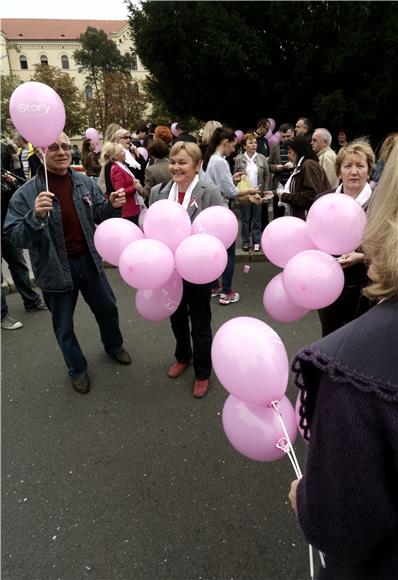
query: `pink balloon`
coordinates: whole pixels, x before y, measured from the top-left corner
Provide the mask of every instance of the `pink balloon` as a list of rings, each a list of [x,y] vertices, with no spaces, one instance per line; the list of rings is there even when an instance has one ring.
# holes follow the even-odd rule
[[[241,142],[244,135],[243,131],[240,130],[236,130],[235,133],[235,135],[237,139],[237,143],[239,143]]]
[[[263,298],[263,304],[266,311],[274,320],[281,322],[292,322],[302,318],[310,311],[301,307],[292,302],[287,295],[282,282],[282,273],[279,273],[268,283],[264,291]]]
[[[183,293],[183,281],[175,269],[171,276],[164,285],[157,289],[152,290],[144,289],[137,290],[135,300],[137,312],[146,320],[156,322],[161,321],[171,316],[177,309],[181,301]]]
[[[16,128],[24,137],[29,142],[36,146],[44,148],[51,144],[57,139],[64,128],[65,122],[65,109],[62,101],[58,94],[50,87],[43,83],[30,81],[22,84],[17,87],[12,94],[9,105],[10,115],[13,123]]]
[[[225,403],[222,414],[223,427],[227,438],[234,448],[246,457],[258,461],[273,461],[279,459],[285,455],[283,449],[277,448],[278,443],[282,446],[287,443],[284,432],[276,412],[273,408],[266,406],[262,407],[249,404],[230,394]],[[278,410],[281,415],[292,445],[296,439],[297,431],[294,408],[285,395],[278,404]]]
[[[367,220],[365,212],[358,202],[348,195],[339,193],[331,193],[321,197],[313,204],[308,212],[307,221],[308,233],[314,243],[320,250],[334,255],[338,255],[354,251],[360,244],[366,225]]]
[[[270,128],[271,132],[273,132],[276,126],[276,123],[274,119],[272,118],[268,118],[268,120],[270,123]]]
[[[120,275],[127,284],[138,289],[154,289],[159,288],[165,284],[171,276],[174,269],[174,258],[172,253],[168,247],[160,241],[152,239],[141,239],[128,245],[122,253],[119,260],[119,267]]]
[[[171,130],[172,134],[176,137],[178,137],[178,132],[177,134],[176,128],[178,123],[176,122],[175,122],[171,124]]]
[[[151,205],[146,213],[145,220],[143,225],[145,237],[159,240],[168,246],[171,250],[174,253],[181,242],[191,234],[191,223],[187,211],[177,202],[166,199],[157,201]]]
[[[306,250],[294,256],[288,261],[282,274],[283,283],[286,293],[291,300],[298,305],[304,308],[313,309],[319,309],[327,306],[333,303],[339,296],[343,290],[344,282],[344,276],[343,271],[337,260],[328,254],[317,250]]]
[[[281,139],[280,133],[278,132],[276,133],[271,135],[268,139],[268,143],[270,148],[279,143]]]
[[[221,241],[213,236],[208,234],[195,234],[184,239],[178,247],[175,253],[175,258],[176,268],[183,279],[195,284],[202,284],[209,283],[217,279],[223,272],[227,264],[227,253],[225,248]]]
[[[257,319],[249,317],[237,317],[228,321],[221,326],[214,337],[212,347],[212,361],[214,370],[219,380],[226,390],[246,402],[255,405],[268,405],[271,401],[281,399],[285,392],[288,383],[289,367],[287,354],[282,341],[276,332],[267,324]]]
[[[120,256],[124,249],[131,243],[144,238],[143,232],[134,223],[122,218],[111,218],[104,221],[96,228],[94,236],[94,244],[98,252],[102,258],[111,264],[117,266],[119,263]]]
[[[148,160],[148,156],[149,156],[148,150],[144,147],[138,147],[137,150],[142,156],[145,160],[146,161]]]
[[[238,221],[234,213],[226,207],[220,206],[213,206],[205,209],[196,217],[192,224],[192,234],[200,234],[207,233],[219,239],[227,249],[236,239],[239,227]]]
[[[285,216],[271,221],[263,231],[261,242],[263,251],[265,255],[271,262],[280,267],[284,267],[291,257],[304,250],[311,249],[315,249],[316,247],[309,235],[306,222],[298,218],[289,216]]]
[[[90,139],[91,140],[95,143],[99,143],[99,136],[98,131],[94,128],[88,128],[85,133],[85,135],[86,139]]]

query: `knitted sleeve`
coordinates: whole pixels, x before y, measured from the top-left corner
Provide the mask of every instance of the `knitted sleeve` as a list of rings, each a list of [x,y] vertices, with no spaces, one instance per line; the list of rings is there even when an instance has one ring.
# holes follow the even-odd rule
[[[321,373],[319,380],[313,414],[310,424],[310,441],[305,472],[297,491],[298,516],[300,524],[308,541],[319,549],[344,562],[356,562],[368,557],[398,532],[397,504],[398,500],[398,410],[396,405],[354,387],[347,382],[334,380],[326,373]]]

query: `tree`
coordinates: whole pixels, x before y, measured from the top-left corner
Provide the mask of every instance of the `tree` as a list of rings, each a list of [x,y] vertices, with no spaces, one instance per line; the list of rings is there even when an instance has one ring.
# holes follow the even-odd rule
[[[12,75],[1,75],[1,119],[2,137],[12,137],[13,133],[15,132],[15,128],[12,123],[9,112],[9,103],[11,96],[13,92],[22,82],[16,75],[10,74]]]
[[[119,51],[114,41],[109,39],[104,31],[89,26],[86,31],[79,38],[82,48],[75,51],[73,56],[75,60],[80,67],[79,72],[87,71],[87,81],[94,86],[93,102],[89,104],[89,109],[94,112],[97,120],[97,125],[103,132],[108,124],[107,120],[109,116],[108,112],[110,93],[107,88],[108,80],[113,75],[119,73],[130,76],[130,57],[122,55]],[[119,88],[113,92],[118,94]]]
[[[348,128],[351,137],[359,133],[370,133],[377,137],[389,132],[398,122],[398,115],[395,103],[398,86],[398,4],[394,2],[223,2],[164,2],[144,0],[140,8],[130,5],[130,23],[138,55],[149,72],[149,89],[175,117],[192,116],[205,120],[213,118],[244,128],[252,127],[259,118],[269,115],[280,121],[295,121],[299,115],[311,118],[316,125],[326,125],[334,131],[342,124]]]
[[[70,135],[81,134],[86,124],[86,116],[84,108],[82,105],[83,95],[76,85],[72,77],[62,71],[58,68],[53,66],[37,64],[35,67],[35,72],[31,80],[44,83],[54,89],[59,95],[63,102],[65,108],[66,114],[65,132]]]

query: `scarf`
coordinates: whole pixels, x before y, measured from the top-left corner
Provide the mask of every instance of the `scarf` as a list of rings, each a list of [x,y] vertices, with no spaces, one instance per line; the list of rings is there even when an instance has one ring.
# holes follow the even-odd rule
[[[366,205],[369,200],[372,193],[372,189],[369,183],[366,183],[365,186],[359,194],[355,199],[363,208]],[[343,184],[340,184],[336,190],[335,189],[335,193],[344,193],[343,190]]]
[[[183,201],[182,206],[187,210],[191,197],[192,192],[195,187],[199,181],[198,175],[195,175],[194,179],[188,187],[185,193]],[[178,185],[174,182],[170,190],[169,194],[168,199],[174,201],[178,203]]]

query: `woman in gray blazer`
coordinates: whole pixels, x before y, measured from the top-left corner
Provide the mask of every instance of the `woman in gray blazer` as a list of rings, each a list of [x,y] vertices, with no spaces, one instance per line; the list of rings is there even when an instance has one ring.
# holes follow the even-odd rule
[[[194,284],[183,280],[183,296],[180,304],[175,313],[171,315],[171,325],[176,341],[175,357],[176,361],[170,367],[167,374],[171,378],[175,378],[181,375],[192,362],[195,376],[193,391],[194,397],[199,398],[205,396],[208,390],[211,367],[211,348],[212,340],[211,317],[211,284]],[[211,206],[223,205],[222,196],[217,186],[199,179],[198,174],[202,158],[199,147],[195,143],[179,141],[171,148],[169,167],[173,179],[167,183],[162,183],[152,188],[149,200],[149,205],[159,200],[168,199],[181,204],[187,211],[192,222],[201,211]]]

